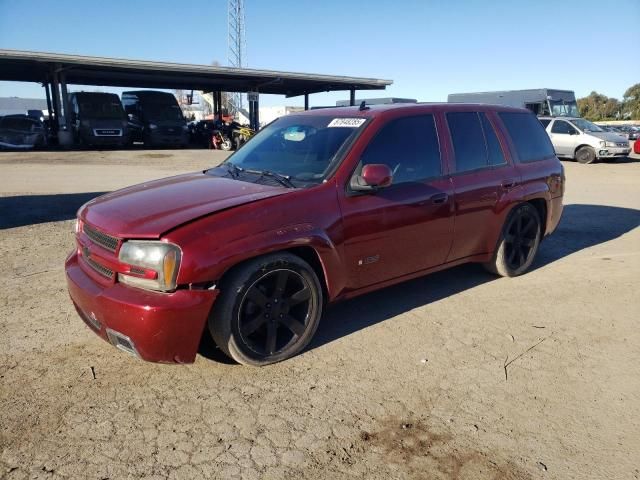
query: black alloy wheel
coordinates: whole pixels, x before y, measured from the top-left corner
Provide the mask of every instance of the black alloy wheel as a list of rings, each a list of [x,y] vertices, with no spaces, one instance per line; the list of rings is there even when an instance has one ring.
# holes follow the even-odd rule
[[[208,323],[211,335],[220,349],[237,362],[246,365],[261,366],[284,360],[297,354],[309,343],[317,328],[322,314],[323,300],[323,291],[318,277],[310,265],[300,258],[287,252],[281,252],[250,260],[236,267],[226,274],[219,286],[221,292],[213,307]]]
[[[540,214],[532,204],[524,203],[514,208],[508,216],[500,236],[496,250],[491,261],[484,264],[485,268],[491,272],[501,276],[512,277],[520,275],[528,270],[535,258],[540,242],[542,234]]]
[[[311,288],[302,275],[295,271],[287,269],[278,269],[267,273],[256,281],[247,291],[240,305],[238,316],[239,329],[243,342],[257,354],[263,356],[269,356],[281,351],[304,334],[311,315]]]
[[[527,263],[530,258],[535,252],[534,248],[537,242],[539,226],[538,218],[528,210],[524,210],[513,217],[507,228],[505,236],[505,253],[507,266],[513,270],[517,270]]]

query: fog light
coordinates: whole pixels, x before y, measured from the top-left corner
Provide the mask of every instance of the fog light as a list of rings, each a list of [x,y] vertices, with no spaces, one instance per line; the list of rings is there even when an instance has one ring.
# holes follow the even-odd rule
[[[106,331],[109,341],[117,348],[137,357],[139,357],[139,355],[132,340],[129,337],[111,329],[106,329]]]

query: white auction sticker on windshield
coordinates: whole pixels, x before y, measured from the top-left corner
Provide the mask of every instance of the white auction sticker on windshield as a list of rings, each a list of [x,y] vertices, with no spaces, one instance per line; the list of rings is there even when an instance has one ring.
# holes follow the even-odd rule
[[[328,127],[340,127],[357,128],[361,126],[366,120],[365,118],[334,118],[328,125]]]

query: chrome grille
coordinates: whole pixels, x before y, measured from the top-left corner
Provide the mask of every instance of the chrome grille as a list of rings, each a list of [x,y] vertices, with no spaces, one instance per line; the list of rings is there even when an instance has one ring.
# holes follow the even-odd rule
[[[116,251],[118,244],[118,238],[100,232],[84,223],[83,228],[84,233],[95,243],[100,246],[112,252]]]
[[[89,257],[83,256],[88,265],[92,267],[96,272],[105,277],[111,279],[113,278],[114,272],[110,269],[96,262],[96,261]]]

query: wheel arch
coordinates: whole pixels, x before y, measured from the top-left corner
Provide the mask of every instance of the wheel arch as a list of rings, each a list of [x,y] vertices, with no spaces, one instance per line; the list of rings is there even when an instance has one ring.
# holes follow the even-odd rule
[[[215,283],[220,284],[233,271],[240,266],[257,258],[280,253],[288,253],[294,255],[308,263],[318,278],[323,291],[323,297],[325,301],[329,301],[336,297],[341,289],[341,279],[344,275],[339,271],[340,265],[340,259],[334,246],[328,239],[315,237],[304,239],[299,239],[295,242],[278,243],[269,245],[254,251],[246,250],[247,254],[227,259],[217,266],[217,273],[209,278],[215,278]]]
[[[536,210],[540,218],[541,224],[541,236],[544,237],[547,227],[548,217],[547,219],[548,212],[547,203],[544,198],[534,198],[522,203],[528,203],[532,205]]]

